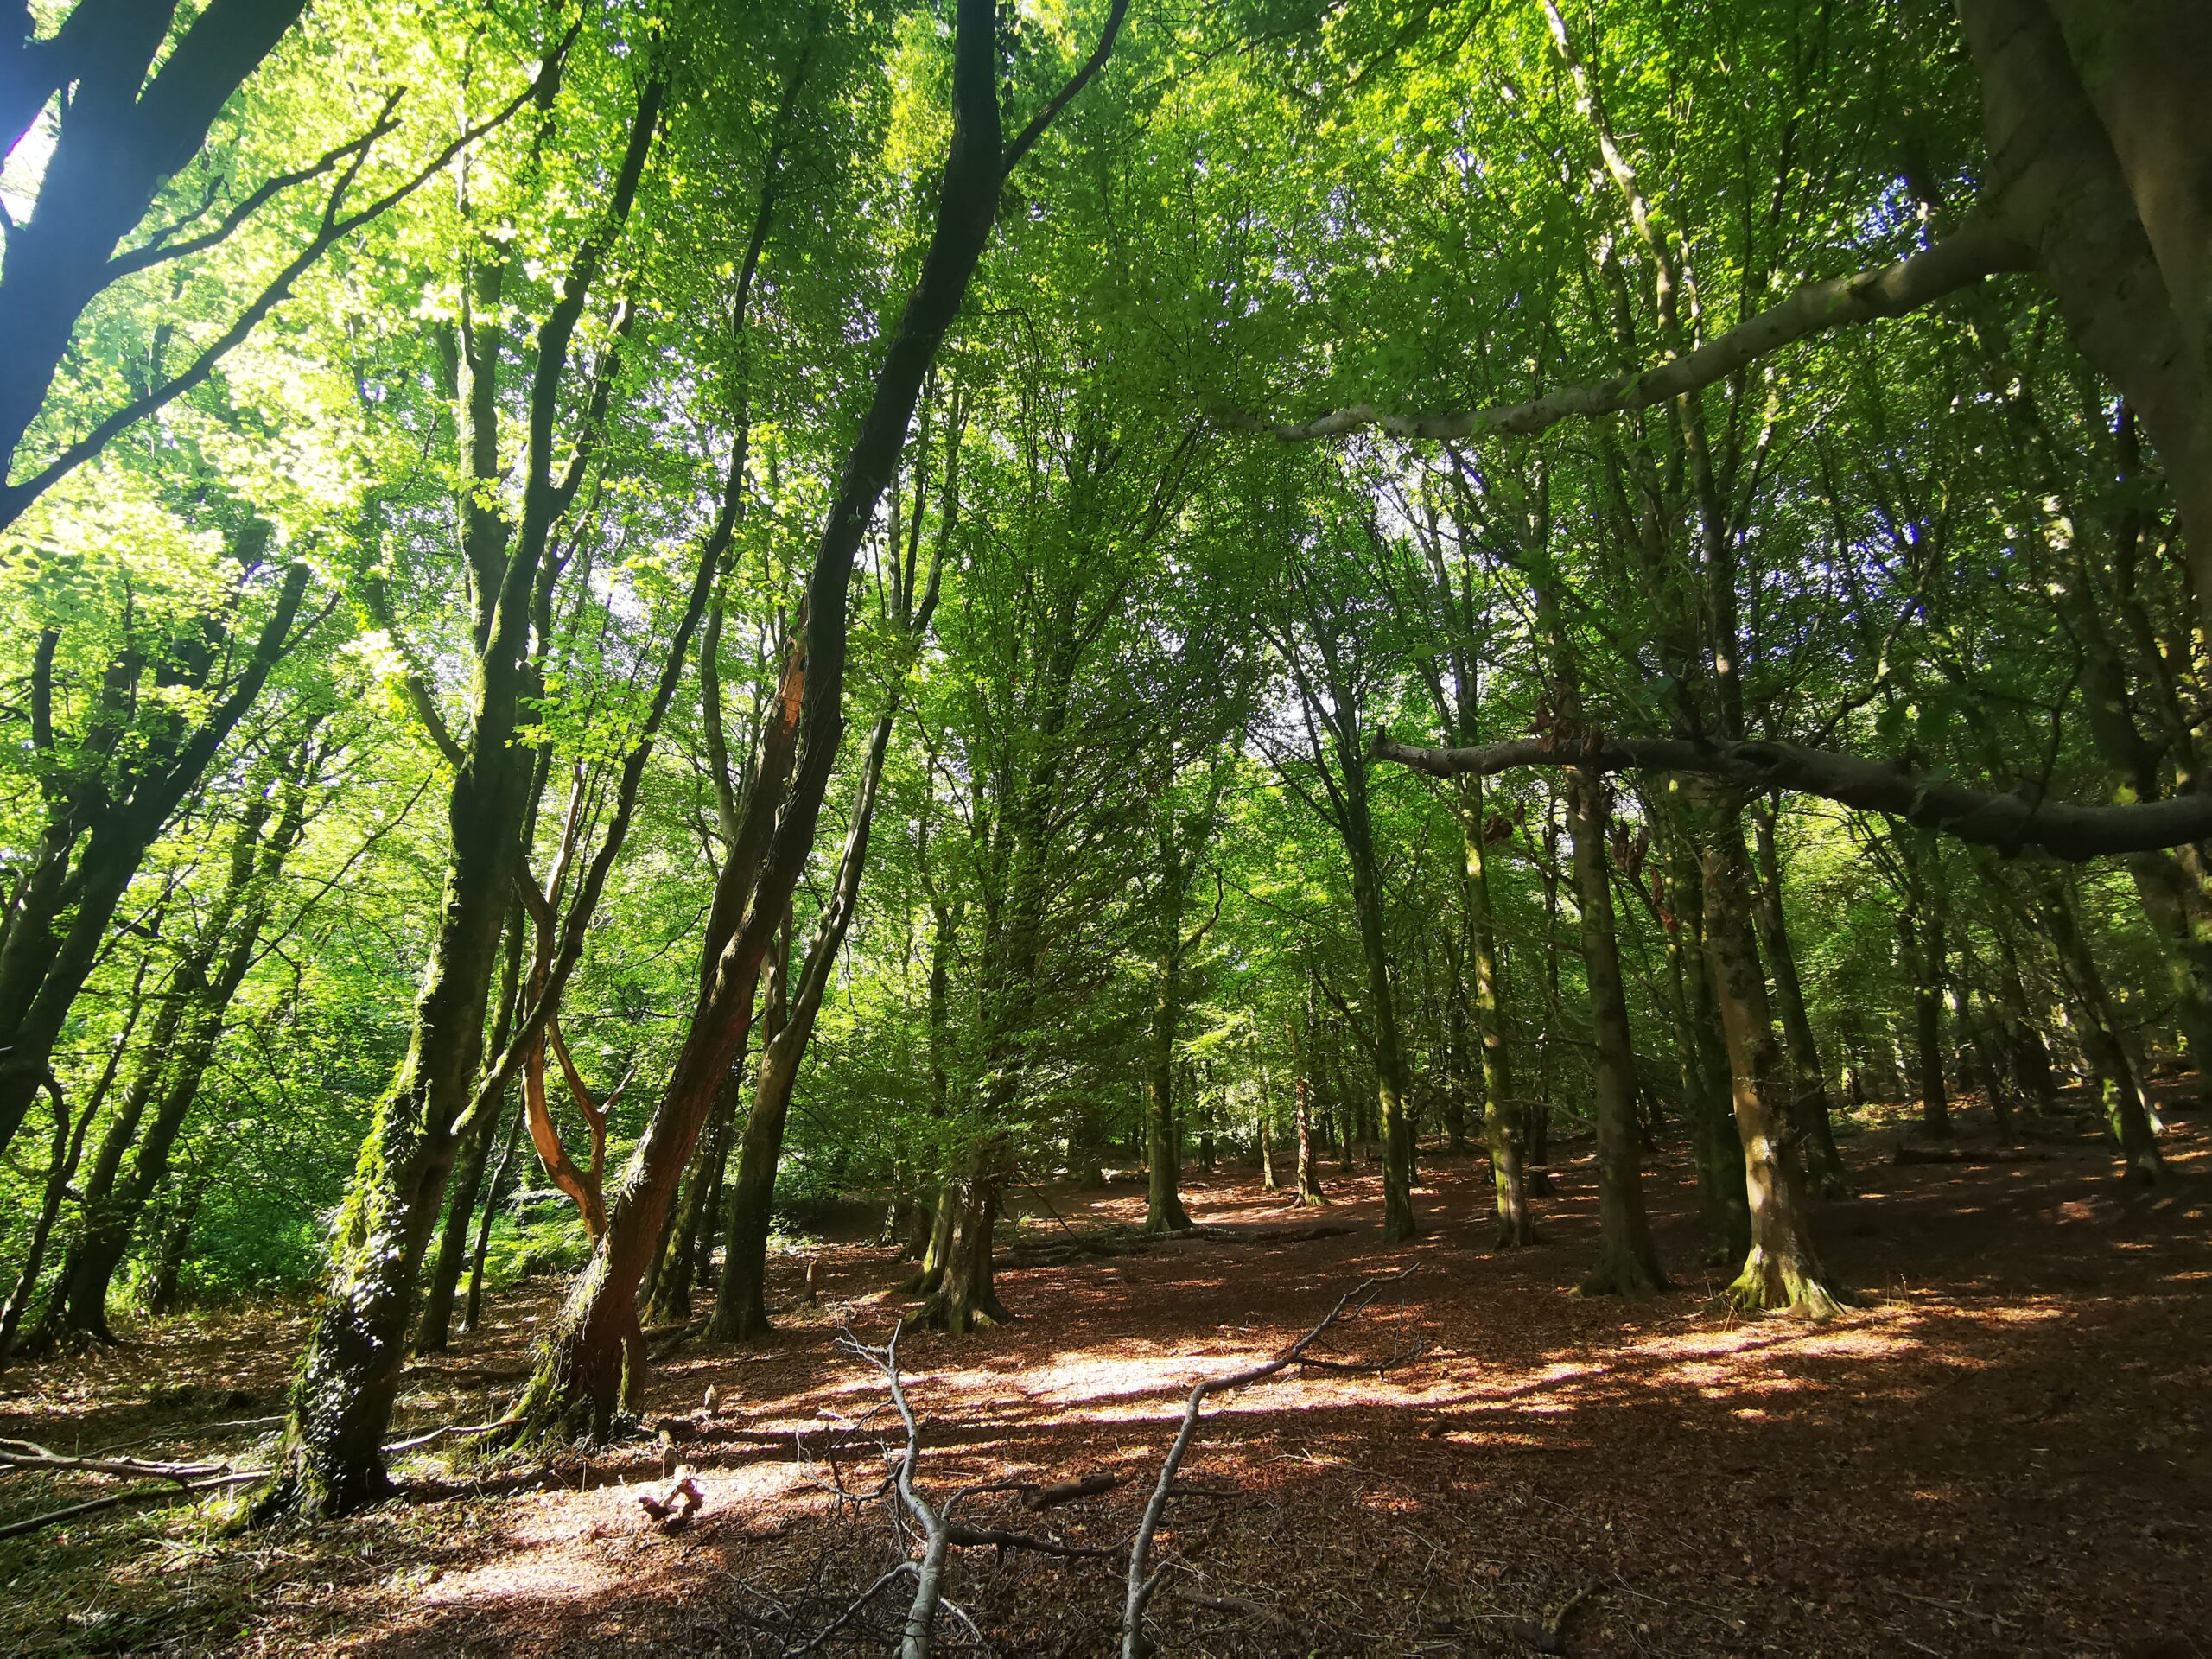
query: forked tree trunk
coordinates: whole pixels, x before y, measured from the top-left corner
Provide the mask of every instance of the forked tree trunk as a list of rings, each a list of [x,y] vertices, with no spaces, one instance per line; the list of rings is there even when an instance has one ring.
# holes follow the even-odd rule
[[[910,1319],[951,1335],[961,1335],[982,1325],[1004,1323],[1011,1317],[995,1294],[994,1280],[994,1243],[1006,1149],[995,1135],[979,1136],[971,1149],[967,1173],[958,1184],[954,1223],[939,1286]]]

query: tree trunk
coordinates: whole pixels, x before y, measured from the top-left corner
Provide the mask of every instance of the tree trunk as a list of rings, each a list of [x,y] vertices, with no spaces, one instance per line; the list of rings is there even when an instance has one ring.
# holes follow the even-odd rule
[[[703,1262],[711,1262],[715,1236],[721,1230],[726,1191],[724,1167],[728,1159],[728,1135],[742,1093],[743,1055],[724,1081],[669,1224],[656,1269],[649,1274],[642,1290],[646,1325],[661,1325],[690,1319],[693,1308],[693,1290]]]
[[[809,572],[802,680],[791,685],[804,698],[791,713],[790,760],[756,772],[756,779],[789,774],[789,790],[764,791],[758,780],[747,811],[755,817],[760,850],[726,864],[713,915],[727,919],[725,944],[710,955],[704,990],[666,1092],[648,1122],[609,1211],[609,1228],[541,1348],[537,1368],[516,1408],[520,1440],[568,1438],[581,1431],[600,1439],[643,1384],[636,1294],[667,1206],[717,1089],[748,1032],[759,969],[809,855],[842,733],[849,589],[855,557],[899,459],[923,385],[989,237],[1004,183],[995,63],[997,16],[994,0],[958,0],[953,79],[954,118],[933,230],[918,283],[887,343],[864,416],[846,457]]]
[[[971,1150],[968,1172],[957,1186],[957,1216],[939,1287],[910,1319],[950,1335],[961,1335],[980,1325],[1004,1323],[1011,1317],[995,1294],[993,1247],[1006,1149],[995,1135],[979,1136]]]
[[[1180,1148],[1173,1104],[1174,1044],[1180,1015],[1179,951],[1170,950],[1159,965],[1160,981],[1155,1000],[1148,1054],[1149,1071],[1146,1117],[1146,1139],[1148,1184],[1146,1231],[1157,1233],[1188,1230],[1193,1224],[1179,1196]],[[1179,906],[1168,918],[1179,944],[1181,923]]]
[[[1942,1015],[1944,994],[1946,944],[1944,920],[1940,910],[1931,904],[1923,912],[1922,893],[1908,894],[1911,911],[1900,916],[1901,953],[1914,977],[1914,997],[1916,1082],[1920,1093],[1923,1133],[1935,1141],[1951,1139]]]
[[[1470,1007],[1479,1057],[1484,1138],[1491,1165],[1497,1249],[1519,1248],[1535,1241],[1523,1153],[1527,1131],[1521,1103],[1511,1091],[1510,1055],[1503,1028],[1496,940],[1484,841],[1488,822],[1481,779],[1470,777],[1459,785],[1457,806],[1463,837],[1461,895],[1465,954],[1471,988],[1463,982],[1454,990]]]
[[[523,1108],[518,1099],[515,1110],[507,1116],[508,1127],[499,1160],[492,1173],[490,1183],[479,1214],[470,1259],[467,1292],[461,1328],[463,1335],[480,1329],[485,1269],[490,1234],[505,1192],[507,1178],[513,1168],[522,1135]]]
[[[471,1230],[491,1153],[491,1143],[500,1126],[499,1116],[487,1113],[474,1132],[464,1139],[457,1153],[447,1212],[414,1344],[416,1352],[441,1352],[449,1345],[455,1300],[463,1268],[469,1261]]]
[[[1603,779],[1578,766],[1566,772],[1573,880],[1592,1008],[1600,1238],[1599,1261],[1580,1287],[1583,1294],[1646,1295],[1669,1287],[1652,1240],[1643,1195],[1634,1057],[1620,965],[1606,844]]]
[[[414,1343],[416,1353],[442,1351],[450,1341],[454,1302],[462,1268],[469,1258],[470,1227],[491,1150],[499,1128],[499,1114],[486,1114],[460,1147],[446,1217]],[[494,1054],[505,1050],[513,1027],[522,982],[524,935],[529,920],[519,900],[510,907],[505,925],[505,956],[492,1046]],[[528,813],[522,836],[525,855],[536,814]]]
[[[1734,1112],[1743,1154],[1751,1227],[1751,1248],[1740,1272],[1723,1297],[1728,1304],[1748,1313],[1787,1309],[1819,1320],[1840,1312],[1843,1300],[1829,1281],[1812,1243],[1802,1133],[1789,1120],[1781,1056],[1775,1037],[1751,915],[1751,874],[1743,845],[1738,801],[1700,790],[1704,808],[1703,886],[1705,948],[1730,1060]]]
[[[180,1302],[181,1269],[190,1257],[190,1248],[196,1218],[212,1179],[212,1168],[196,1168],[177,1197],[171,1212],[164,1217],[149,1268],[144,1306],[149,1315],[160,1317],[175,1312]]]
[[[1770,799],[1751,809],[1758,873],[1758,931],[1776,995],[1787,1052],[1796,1085],[1791,1117],[1805,1132],[1808,1174],[1815,1191],[1825,1198],[1848,1197],[1850,1186],[1834,1135],[1818,1046],[1808,1014],[1786,919],[1776,832],[1776,807]]]
[[[1684,1085],[1684,1116],[1695,1170],[1700,1216],[1714,1258],[1731,1268],[1739,1265],[1751,1249],[1751,1234],[1744,1154],[1733,1117],[1729,1060],[1704,943],[1702,870],[1680,823],[1673,823],[1666,836],[1668,874],[1662,911],[1672,979],[1679,983],[1678,1041]]]
[[[2137,1084],[2134,1071],[2118,1033],[2119,1024],[2101,970],[2082,929],[2072,893],[2061,878],[2047,877],[2040,883],[2039,899],[2047,930],[2057,953],[2085,1053],[2095,1077],[2107,1127],[2121,1152],[2125,1178],[2149,1184],[2160,1179],[2164,1169],[2152,1120]]]

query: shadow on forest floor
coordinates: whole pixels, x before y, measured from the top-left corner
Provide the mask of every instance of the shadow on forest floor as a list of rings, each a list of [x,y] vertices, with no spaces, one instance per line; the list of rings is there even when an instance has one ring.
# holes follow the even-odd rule
[[[1824,1206],[1820,1232],[1832,1266],[1869,1304],[1827,1326],[1730,1323],[1703,1310],[1724,1274],[1700,1266],[1693,1192],[1679,1156],[1653,1160],[1654,1225],[1676,1290],[1636,1305],[1572,1295],[1596,1232],[1587,1143],[1566,1145],[1532,1249],[1487,1251],[1486,1168],[1475,1158],[1433,1157],[1416,1197],[1428,1231],[1408,1246],[1382,1249],[1376,1177],[1326,1170],[1332,1205],[1317,1217],[1259,1192],[1249,1170],[1190,1173],[1189,1207],[1215,1236],[1163,1243],[1141,1254],[1001,1273],[1012,1325],[956,1340],[916,1334],[901,1343],[925,1433],[924,1487],[1109,1473],[1129,1478],[1105,1497],[1003,1524],[1121,1548],[1194,1379],[1279,1351],[1363,1276],[1417,1262],[1421,1271],[1331,1341],[1351,1357],[1425,1351],[1385,1375],[1303,1374],[1227,1397],[1211,1414],[1185,1476],[1218,1491],[1178,1500],[1161,1540],[1185,1565],[1154,1606],[1169,1653],[1520,1653],[1578,1595],[1561,1644],[1573,1653],[2212,1655],[2212,1585],[2202,1567],[2212,1531],[2212,1118],[2175,1103],[2168,1147],[2176,1178],[2153,1192],[2124,1187],[2079,1113],[2037,1126],[2047,1161],[1896,1166],[1897,1111],[1846,1142],[1859,1194]],[[844,1471],[863,1485],[880,1472],[880,1384],[832,1346],[842,1321],[879,1340],[902,1306],[893,1253],[851,1240],[820,1248],[821,1306],[802,1308],[803,1258],[772,1264],[786,1327],[757,1347],[684,1346],[655,1373],[652,1410],[690,1414],[712,1384],[723,1414],[677,1455],[698,1467],[706,1506],[689,1531],[657,1533],[625,1487],[662,1476],[664,1452],[643,1442],[516,1490],[462,1487],[304,1533],[222,1541],[191,1511],[117,1512],[0,1547],[1,1652],[230,1650],[363,1655],[777,1652],[815,1630],[895,1559],[882,1507],[841,1513],[789,1437],[820,1456],[846,1419]],[[147,1451],[241,1456],[282,1389],[302,1319],[282,1310],[162,1325],[133,1346],[27,1370],[0,1398],[0,1433],[85,1450],[146,1436]],[[1096,1655],[1113,1646],[1120,1565],[966,1550],[949,1594],[997,1653]],[[410,1425],[481,1420],[499,1409],[556,1292],[550,1283],[510,1298],[485,1332],[411,1371],[402,1414]],[[1139,1220],[1141,1188],[1029,1195],[1043,1232]],[[0,1518],[36,1511],[90,1489],[18,1474],[0,1489]],[[1287,1243],[1234,1237],[1322,1218],[1350,1232]],[[996,1497],[972,1506],[978,1525],[1021,1512]],[[1268,1610],[1209,1610],[1181,1591]],[[949,1618],[948,1651],[975,1639]],[[880,1636],[829,1650],[880,1651]]]

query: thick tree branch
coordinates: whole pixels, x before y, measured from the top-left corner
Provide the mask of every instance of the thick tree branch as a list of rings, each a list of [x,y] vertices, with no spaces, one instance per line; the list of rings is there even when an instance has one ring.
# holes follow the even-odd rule
[[[1987,219],[1974,219],[1942,240],[1891,265],[1807,284],[1777,305],[1684,354],[1640,372],[1592,385],[1567,386],[1529,402],[1467,410],[1398,415],[1373,404],[1359,404],[1300,423],[1277,423],[1236,412],[1216,413],[1217,424],[1235,429],[1271,434],[1287,442],[1307,442],[1372,429],[1399,438],[1452,441],[1484,433],[1535,435],[1564,420],[1635,411],[1713,384],[1791,343],[1835,329],[1904,315],[1996,273],[2032,269],[2031,250]]]
[[[1593,734],[1580,741],[1529,738],[1474,747],[1433,748],[1397,743],[1378,732],[1372,746],[1375,756],[1439,777],[1493,774],[1523,766],[1580,766],[1602,771],[1676,772],[1707,776],[1751,791],[1786,790],[1885,815],[2012,855],[2033,849],[2070,861],[2169,848],[2212,837],[2212,795],[2193,794],[2139,804],[2092,806],[2044,802],[2018,794],[1989,791],[1848,753],[1778,741],[1627,738]]]

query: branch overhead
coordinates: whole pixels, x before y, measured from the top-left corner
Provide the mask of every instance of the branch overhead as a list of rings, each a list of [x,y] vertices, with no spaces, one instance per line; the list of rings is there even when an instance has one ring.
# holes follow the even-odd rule
[[[1943,239],[1894,264],[1807,284],[1777,305],[1680,356],[1649,368],[1595,384],[1567,386],[1531,401],[1468,410],[1397,414],[1375,404],[1358,404],[1300,423],[1279,423],[1234,411],[1216,413],[1216,422],[1225,428],[1273,435],[1285,442],[1310,442],[1370,429],[1404,440],[1456,441],[1486,434],[1534,435],[1565,420],[1636,411],[1709,386],[1789,344],[1837,329],[1904,315],[1993,275],[2031,269],[2031,251],[1990,219],[1974,219]]]
[[[2212,837],[2212,796],[2193,794],[2138,804],[2092,806],[2044,802],[2013,793],[1988,791],[1851,754],[1777,741],[1626,738],[1595,734],[1567,744],[1541,736],[1471,747],[1440,748],[1402,744],[1378,733],[1372,746],[1376,757],[1440,778],[1494,774],[1524,766],[1584,767],[1599,771],[1671,772],[1711,777],[1736,788],[1809,794],[1865,810],[1879,812],[2012,855],[2032,849],[2069,861],[2162,849]]]

